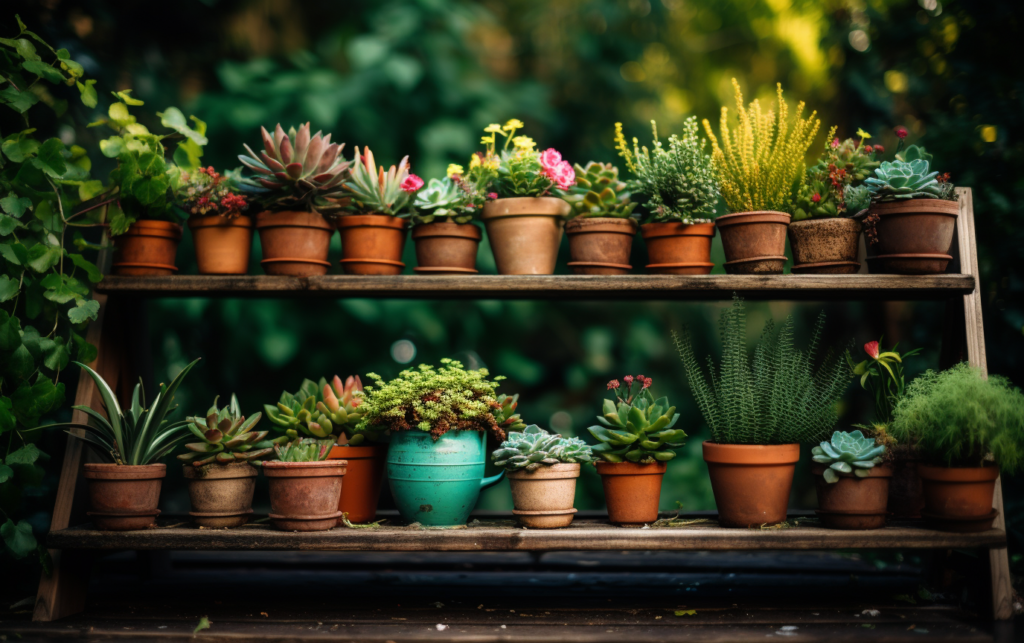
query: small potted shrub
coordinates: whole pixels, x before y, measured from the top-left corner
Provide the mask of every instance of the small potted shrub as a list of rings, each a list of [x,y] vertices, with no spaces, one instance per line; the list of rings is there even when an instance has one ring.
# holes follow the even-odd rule
[[[343,144],[332,143],[330,134],[322,135],[321,131],[310,137],[310,126],[307,122],[297,130],[292,128],[286,133],[279,123],[272,134],[261,127],[263,150],[259,157],[246,145],[247,155],[237,157],[245,166],[256,173],[255,179],[244,182],[243,186],[262,210],[256,216],[256,228],[259,233],[263,256],[261,264],[267,274],[304,277],[326,274],[330,266],[328,255],[331,238],[335,229],[334,218],[346,202],[342,187],[352,165],[342,157]]]
[[[326,531],[335,527],[341,515],[338,505],[347,463],[343,460],[326,460],[335,442],[331,439],[320,440],[309,438],[297,438],[290,442],[274,445],[276,459],[263,462],[262,467],[268,479],[271,510],[269,517],[275,528],[284,531]]]
[[[576,481],[580,474],[581,463],[592,462],[591,447],[578,438],[565,438],[557,434],[551,434],[535,425],[530,425],[521,431],[508,433],[508,439],[491,455],[495,465],[505,469],[509,478],[514,507],[513,513],[523,526],[531,528],[560,528],[570,526],[576,511],[574,504]]]
[[[938,529],[957,532],[975,532],[990,529],[997,514],[993,507],[994,487],[1000,472],[1012,474],[1024,467],[1024,395],[1006,379],[998,376],[984,377],[980,370],[961,363],[945,371],[929,371],[913,380],[895,409],[892,430],[898,440],[916,442],[926,461],[917,468],[923,481],[925,507],[922,513],[928,523]]]
[[[675,457],[674,449],[683,446],[686,435],[682,430],[673,428],[680,417],[665,397],[655,400],[650,390],[652,379],[639,375],[635,378],[627,374],[621,383],[614,379],[608,383],[608,390],[614,391],[615,401],[606,399],[603,404],[602,415],[597,417],[599,424],[587,429],[600,443],[592,449],[601,460],[595,464],[601,477],[611,523],[623,525],[651,523],[657,520],[662,479],[667,467],[666,463]]]
[[[695,116],[685,120],[683,137],[670,136],[667,149],[658,138],[656,124],[652,120],[653,148],[640,147],[635,137],[631,151],[627,145],[620,123],[616,124],[616,147],[635,179],[630,186],[634,193],[648,197],[640,229],[648,250],[647,270],[655,274],[706,275],[712,271],[711,246],[715,231],[713,219],[720,192],[710,156],[705,153],[706,140],[699,139]]]
[[[626,184],[618,179],[618,168],[611,164],[591,162],[586,167],[574,166],[576,183],[563,198],[572,206],[571,219],[565,224],[565,232],[569,239],[570,261],[568,265],[577,274],[616,275],[626,274],[631,270],[630,257],[633,242],[637,229],[637,222],[631,215],[636,204],[631,202]]]
[[[251,249],[254,223],[252,218],[241,214],[249,208],[246,198],[239,194],[229,178],[217,172],[212,166],[181,174],[180,185],[175,190],[175,202],[188,216],[187,222],[193,237],[199,274],[217,274],[232,275],[247,274]]]
[[[819,507],[816,513],[825,528],[848,530],[878,529],[885,526],[889,483],[893,474],[891,466],[883,463],[886,446],[864,436],[860,430],[849,432],[834,431],[830,441],[824,441],[812,449],[813,470]]]
[[[415,244],[418,265],[414,269],[416,273],[455,275],[476,273],[476,261],[479,243],[482,237],[481,229],[473,223],[482,211],[486,198],[474,181],[475,173],[466,174],[460,165],[450,164],[445,179],[431,179],[426,186],[417,193],[414,202],[412,237]]]
[[[814,112],[803,119],[804,102],[799,103],[792,124],[788,117],[788,107],[783,99],[781,83],[777,85],[777,105],[763,114],[757,98],[745,108],[739,83],[733,78],[738,121],[731,126],[727,108],[722,107],[720,123],[722,148],[707,119],[702,122],[712,145],[712,158],[729,214],[716,218],[716,225],[721,234],[726,258],[725,271],[735,274],[779,274],[784,270],[786,235],[794,199],[806,179],[804,157],[821,125]]]

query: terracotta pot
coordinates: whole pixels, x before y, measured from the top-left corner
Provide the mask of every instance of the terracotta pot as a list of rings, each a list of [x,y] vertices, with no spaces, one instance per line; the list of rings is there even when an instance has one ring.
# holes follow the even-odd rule
[[[949,253],[952,244],[959,207],[958,202],[935,199],[912,199],[872,204],[868,215],[879,215],[875,227],[878,243],[868,243],[868,264],[871,272],[886,274],[934,274],[943,273],[952,257]]]
[[[917,469],[918,465],[922,460],[919,450],[915,447],[910,445],[897,445],[891,448],[893,476],[890,482],[888,504],[888,512],[895,519],[913,519],[920,518],[924,505],[923,485]]]
[[[324,531],[333,528],[342,514],[337,510],[347,464],[346,460],[327,460],[316,462],[293,462],[265,461],[262,466],[269,483],[271,510],[269,516],[274,527],[283,531]]]
[[[406,265],[401,261],[405,244],[407,221],[394,216],[375,215],[346,215],[338,218],[338,228],[341,235],[343,257],[341,261],[342,268],[346,274],[359,275],[399,275]]]
[[[220,216],[189,217],[188,225],[192,233],[199,274],[247,275],[251,248],[254,222],[252,218],[242,216],[231,218]]]
[[[471,223],[459,224],[452,222],[436,222],[414,226],[411,235],[415,245],[418,266],[413,269],[416,273],[453,275],[462,274],[476,274],[476,260],[479,243],[482,238],[482,233],[478,226]]]
[[[571,206],[563,200],[555,197],[517,197],[499,199],[487,202],[484,206],[482,216],[499,273],[505,275],[554,274],[563,229],[563,220],[571,212]]]
[[[783,212],[759,211],[724,215],[717,218],[715,224],[721,235],[726,258],[725,269],[729,274],[781,274],[786,260],[785,247],[787,228],[792,216]]]
[[[183,465],[183,472],[187,483],[192,509],[189,514],[197,525],[207,528],[231,528],[243,525],[248,522],[253,511],[251,506],[255,489],[255,480],[259,470],[245,461],[228,464],[213,463],[198,467],[189,464]]]
[[[155,526],[155,518],[161,512],[158,508],[161,485],[166,473],[166,465],[160,463],[144,465],[120,465],[108,463],[86,463],[84,467],[84,476],[88,481],[88,492],[91,510],[87,513],[91,518],[95,528],[102,531],[122,531],[146,529]]]
[[[637,464],[628,462],[614,463],[599,461],[597,465],[597,471],[601,476],[610,522],[621,525],[645,524],[655,522],[658,518],[658,513],[662,480],[667,467],[666,463]]]
[[[832,529],[849,530],[860,530],[879,529],[885,526],[889,485],[893,472],[889,465],[878,465],[870,469],[867,477],[859,477],[852,473],[837,473],[839,480],[834,483],[829,483],[822,477],[827,465],[813,464],[811,470],[814,475],[819,507],[816,513],[824,527]]]
[[[710,257],[712,241],[715,234],[715,223],[686,224],[675,222],[666,223],[649,223],[641,226],[641,234],[645,241],[648,253],[647,271],[653,274],[697,275],[709,275],[714,265]]]
[[[548,466],[543,466],[532,472],[521,470],[508,473],[514,505],[513,513],[522,525],[529,528],[562,528],[570,525],[577,510],[573,507],[574,502],[576,482],[580,474],[580,464],[559,463]]]
[[[706,462],[719,515],[718,519],[721,526],[745,528],[755,526],[776,524],[786,521],[789,496],[796,464],[800,456],[800,444],[766,445],[743,445],[721,444],[705,441],[703,445],[703,457]]]
[[[130,225],[125,233],[113,238],[115,249],[114,261],[112,265],[113,274],[129,276],[162,276],[171,275],[177,272],[176,261],[176,252],[182,236],[182,228],[179,224],[166,221],[150,220],[140,220]]]
[[[388,448],[388,444],[377,444],[369,446],[336,446],[332,448],[327,460],[346,460],[347,468],[337,508],[340,512],[344,513],[349,521],[356,524],[372,522],[375,518],[383,481]]]
[[[997,513],[993,508],[993,496],[996,481],[1000,471],[996,466],[975,467],[942,467],[919,464],[918,471],[923,483],[925,507],[922,513],[929,525],[939,530],[966,533],[985,531],[991,528]]]
[[[565,224],[565,231],[568,236],[571,260],[568,264],[576,274],[587,275],[625,275],[631,270],[630,257],[633,241],[638,227],[636,221],[630,218],[594,217],[576,217]]]
[[[813,274],[856,274],[861,266],[857,260],[861,227],[861,223],[853,219],[841,217],[802,220],[790,223],[788,229],[788,234],[795,264],[793,268],[793,272]]]
[[[320,214],[296,211],[281,212],[262,212],[256,216],[256,228],[259,234],[263,255],[261,264],[266,274],[306,277],[326,274],[330,266],[328,256],[331,238],[335,227]]]

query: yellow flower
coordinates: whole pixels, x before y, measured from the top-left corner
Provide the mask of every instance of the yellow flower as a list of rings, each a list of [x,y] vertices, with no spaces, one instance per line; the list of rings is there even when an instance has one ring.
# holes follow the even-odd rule
[[[500,165],[500,159],[495,156],[489,156],[483,163],[484,167],[489,170],[497,170]]]
[[[860,128],[858,128],[857,132],[857,136],[859,136],[862,140],[871,138],[871,135],[867,132]]]
[[[503,128],[498,124],[489,124],[484,130],[485,132],[492,133],[502,132]]]
[[[480,167],[481,163],[480,158],[478,154],[472,154],[469,164],[470,171]]]
[[[485,136],[481,138],[480,144],[485,145],[485,146],[493,144],[495,141],[495,139],[493,135],[491,136]]]
[[[464,171],[463,166],[453,163],[448,166],[447,170],[447,174],[448,178],[452,178],[454,176],[461,175]]]
[[[504,130],[509,130],[513,131],[524,127],[524,123],[517,119],[510,119],[503,127]]]
[[[518,136],[513,139],[513,143],[516,149],[526,151],[530,151],[534,149],[536,145],[532,138],[525,136]]]

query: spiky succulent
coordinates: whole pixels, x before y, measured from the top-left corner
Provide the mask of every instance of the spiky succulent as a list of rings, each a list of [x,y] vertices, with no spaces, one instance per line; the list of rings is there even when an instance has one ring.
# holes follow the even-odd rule
[[[344,189],[350,194],[350,202],[345,208],[355,214],[378,214],[405,217],[409,216],[414,195],[423,184],[422,179],[410,173],[408,156],[404,157],[397,166],[392,166],[386,172],[383,166],[377,167],[372,152],[368,147],[364,147],[361,155],[360,148],[356,147],[354,163],[349,178],[344,184]]]
[[[364,390],[359,376],[350,376],[343,382],[340,377],[334,376],[330,383],[323,377],[318,383],[305,379],[296,393],[283,392],[276,406],[268,405],[264,407],[268,418],[273,424],[284,429],[287,436],[294,439],[303,435],[318,438],[326,438],[344,433],[348,438],[348,444],[355,446],[367,441],[375,441],[381,438],[383,431],[357,428],[363,414],[359,407],[362,401],[355,393]]]
[[[607,388],[615,391],[616,400],[605,399],[603,405],[603,415],[596,417],[600,425],[591,426],[587,430],[600,442],[592,451],[607,462],[617,463],[625,461],[636,463],[651,463],[671,460],[677,455],[672,449],[683,446],[686,435],[684,431],[673,428],[679,418],[674,406],[669,406],[666,396],[655,400],[650,390],[651,378],[626,376],[623,383],[612,379]],[[634,393],[632,389],[635,382],[640,389]]]
[[[536,425],[530,425],[522,431],[509,433],[507,440],[501,444],[499,448],[492,453],[492,459],[496,465],[511,471],[523,470],[531,472],[543,466],[548,466],[560,463],[586,463],[592,461],[592,448],[577,437],[567,438],[547,432]]]
[[[511,396],[504,394],[499,394],[496,398],[496,402],[502,407],[494,411],[493,414],[498,425],[505,433],[523,431],[527,426],[516,411],[519,395],[517,394]]]
[[[830,465],[823,473],[824,479],[830,484],[839,481],[838,473],[852,473],[859,477],[867,477],[874,466],[882,463],[886,447],[877,444],[875,439],[865,437],[859,429],[851,432],[834,431],[830,441],[822,441],[819,446],[812,448],[812,460],[817,463]]]
[[[222,464],[258,460],[273,452],[273,447],[288,440],[283,436],[270,440],[266,439],[268,432],[252,430],[262,417],[262,413],[257,413],[247,419],[242,415],[236,396],[232,394],[230,404],[222,408],[217,407],[219,397],[215,399],[205,418],[201,417],[187,417],[188,428],[200,441],[184,445],[190,452],[178,455],[178,459],[198,467],[216,462]]]
[[[426,186],[417,192],[414,201],[414,210],[411,219],[415,225],[430,223],[439,220],[449,220],[459,224],[469,223],[474,219],[479,210],[472,202],[463,181],[446,177],[442,179],[431,178]]]
[[[578,164],[574,165],[576,183],[563,198],[572,206],[574,216],[589,217],[602,217],[629,218],[637,204],[631,202],[627,184],[619,179],[617,167],[610,163],[602,163],[590,161],[585,168]]]
[[[282,462],[316,462],[326,460],[335,442],[329,439],[320,440],[309,438],[297,438],[290,442],[275,445],[274,450],[278,460]]]

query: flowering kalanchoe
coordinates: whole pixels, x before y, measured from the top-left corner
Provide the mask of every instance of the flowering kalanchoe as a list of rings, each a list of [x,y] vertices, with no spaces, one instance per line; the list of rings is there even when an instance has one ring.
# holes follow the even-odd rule
[[[484,152],[475,154],[471,157],[469,174],[477,186],[493,184],[496,195],[502,197],[531,197],[552,195],[552,190],[567,190],[575,184],[575,172],[571,164],[562,158],[561,154],[552,147],[538,153],[535,141],[530,137],[514,134],[525,125],[517,119],[511,119],[504,125],[492,124],[484,129],[485,135],[480,141],[485,147]],[[504,142],[499,150],[497,138],[498,133],[504,136]]]
[[[617,379],[608,383],[608,390],[615,390],[615,400],[606,399],[603,404],[602,415],[597,417],[599,424],[587,429],[600,442],[592,451],[605,461],[613,463],[630,462],[643,464],[668,461],[675,457],[674,449],[683,446],[686,435],[682,430],[673,428],[680,416],[664,397],[655,400],[650,390],[653,380],[642,375],[625,375],[621,384]]]
[[[821,159],[807,171],[806,182],[801,186],[794,203],[793,220],[797,221],[812,218],[824,218],[854,215],[867,207],[870,196],[866,188],[859,187],[879,164],[875,159],[880,146],[864,145],[865,140],[870,139],[871,135],[862,129],[857,130],[858,140],[851,138],[841,141],[834,136],[837,128],[833,127],[826,138],[825,150]]]
[[[236,218],[250,206],[245,197],[233,191],[234,189],[227,177],[217,172],[211,165],[210,167],[198,167],[194,172],[180,174],[180,185],[175,189],[175,198],[180,208],[191,216],[223,216],[229,218]]]

